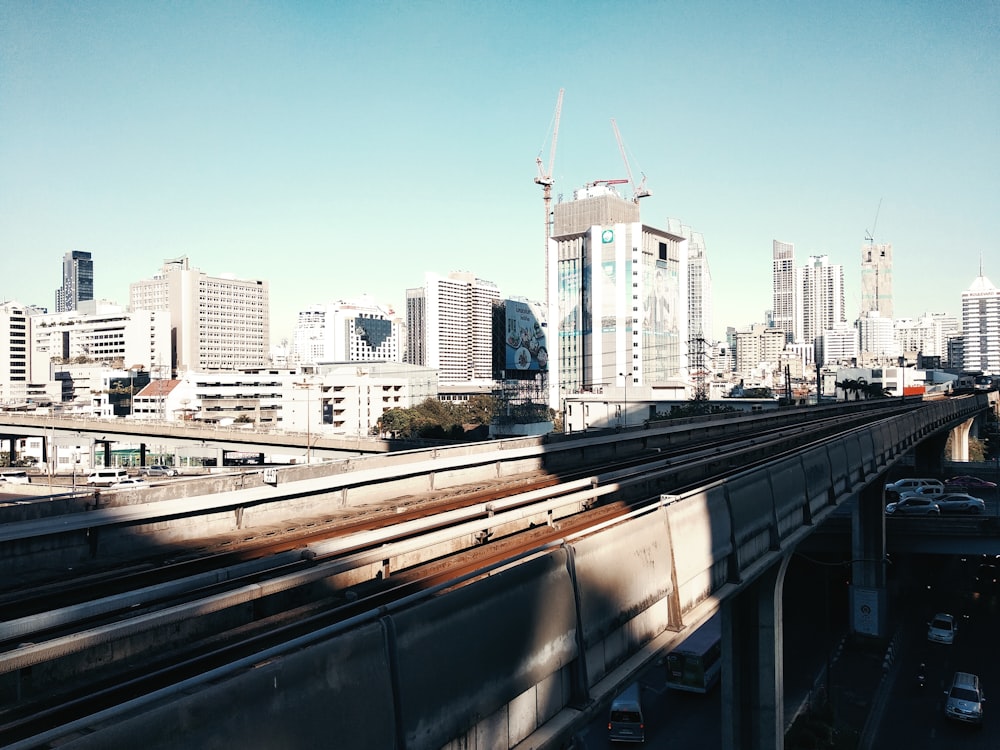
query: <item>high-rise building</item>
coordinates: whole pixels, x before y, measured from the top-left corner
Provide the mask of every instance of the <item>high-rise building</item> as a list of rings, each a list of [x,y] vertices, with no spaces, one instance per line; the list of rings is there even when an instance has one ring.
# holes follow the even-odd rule
[[[759,324],[754,324],[747,330],[737,331],[735,335],[735,370],[745,378],[757,374],[763,370],[769,373],[777,372],[786,343],[785,334],[781,329],[765,327]]]
[[[772,327],[784,331],[786,343],[795,341],[797,299],[796,272],[794,261],[794,244],[773,240],[772,256],[772,307],[771,316]]]
[[[962,293],[962,329],[963,335],[962,358],[962,368],[966,371],[981,371],[995,375],[1000,373],[1000,291],[984,276],[981,269],[980,274],[974,281],[968,290]]]
[[[795,330],[797,340],[808,344],[812,343],[826,331],[831,330],[845,322],[843,268],[839,265],[830,265],[828,256],[810,256],[808,264],[797,270],[796,276],[800,283],[796,286],[799,289]]]
[[[892,243],[885,244],[869,244],[861,247],[861,315],[870,312],[878,312],[882,318],[893,319],[892,266]]]
[[[405,358],[406,363],[437,369],[439,383],[492,382],[492,327],[493,301],[500,299],[500,290],[491,282],[483,280],[468,272],[453,272],[444,277],[428,271],[423,287],[409,288],[406,293],[407,347]]]
[[[896,320],[894,332],[896,347],[900,354],[910,352],[927,357],[938,357],[947,362],[948,356],[947,341],[955,332],[954,319],[942,314],[926,314],[917,319],[901,318]]]
[[[62,286],[56,290],[55,297],[56,312],[63,312],[76,309],[80,301],[94,300],[93,273],[93,264],[91,252],[73,250],[64,255],[62,266]]]
[[[14,301],[0,303],[0,404],[13,404],[25,401],[27,394],[27,387],[30,377],[30,351],[31,309]]]
[[[312,362],[401,361],[399,343],[401,326],[393,319],[394,311],[379,304],[370,296],[364,295],[356,300],[314,305],[299,312],[293,335],[295,353],[299,361]]]
[[[238,279],[229,274],[214,278],[189,265],[188,257],[165,260],[160,272],[151,278],[130,284],[130,310],[168,310],[173,340],[172,364],[175,371],[194,370],[203,372],[267,367],[270,332],[268,282],[261,280]]]
[[[702,233],[696,232],[676,219],[667,219],[667,232],[681,236],[688,240],[687,306],[688,314],[689,346],[690,365],[693,377],[700,377],[697,372],[705,372],[712,359],[712,344],[714,340],[712,324],[712,279]]]
[[[856,322],[859,345],[859,364],[863,366],[895,363],[899,355],[899,349],[894,332],[894,323],[893,319],[882,316],[880,312],[873,310],[862,313]]]
[[[847,326],[846,322],[840,322],[820,332],[816,339],[817,361],[818,365],[828,367],[838,364],[856,366],[859,353],[858,333],[857,329]]]
[[[639,222],[638,205],[621,197],[609,186],[591,185],[574,193],[574,200],[556,205],[554,212],[555,235],[549,241],[549,276],[547,283],[550,360],[549,406],[559,410],[563,395],[606,385],[643,386],[688,376],[687,238],[647,226]]]

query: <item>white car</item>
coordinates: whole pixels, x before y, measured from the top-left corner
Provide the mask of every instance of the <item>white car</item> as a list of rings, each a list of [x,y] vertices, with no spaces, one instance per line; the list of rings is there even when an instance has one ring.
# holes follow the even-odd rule
[[[940,480],[924,478],[907,478],[885,485],[884,490],[884,494],[887,500],[894,500],[902,497],[905,493],[919,491],[925,494],[940,493],[944,493],[944,484]]]
[[[138,489],[150,486],[144,479],[136,477],[134,478],[130,477],[121,480],[110,485],[110,489]]]
[[[946,644],[952,644],[957,630],[953,615],[943,613],[937,613],[928,624],[927,640],[932,642]]]

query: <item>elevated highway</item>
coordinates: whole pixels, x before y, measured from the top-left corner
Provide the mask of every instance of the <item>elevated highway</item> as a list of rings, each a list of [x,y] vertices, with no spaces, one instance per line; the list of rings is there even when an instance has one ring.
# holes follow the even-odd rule
[[[268,747],[322,745],[412,748],[557,747],[640,669],[721,609],[724,623],[725,747],[782,747],[780,584],[789,554],[842,503],[854,500],[853,623],[856,630],[878,638],[884,615],[884,532],[880,485],[886,471],[907,452],[930,443],[940,452],[946,433],[984,410],[986,400],[972,397],[926,403],[802,449],[799,453],[678,495],[664,495],[619,523],[539,548],[534,554],[487,571],[461,586],[447,587],[274,652],[91,722],[59,746],[75,748],[145,745],[150,747],[223,746]],[[371,469],[364,483],[342,471],[342,486],[321,491],[350,503],[362,499],[376,481],[409,482],[408,491],[457,484],[472,477],[488,482],[524,471],[547,471],[609,455],[635,455],[681,441],[685,431],[737,432],[741,422],[721,422],[549,443],[533,439],[439,451]],[[279,474],[275,483],[231,490],[256,496],[219,499],[246,508],[280,496],[307,498],[300,482],[330,482],[316,477]]]

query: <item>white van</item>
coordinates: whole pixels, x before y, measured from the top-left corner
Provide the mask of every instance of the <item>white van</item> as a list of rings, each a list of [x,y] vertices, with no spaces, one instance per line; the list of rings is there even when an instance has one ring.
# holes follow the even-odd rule
[[[127,470],[119,468],[111,468],[109,469],[98,469],[89,474],[87,480],[87,485],[102,486],[107,487],[129,477]]]
[[[644,720],[641,705],[640,685],[634,682],[620,694],[611,704],[608,726],[610,742],[619,742],[643,743],[645,739],[644,732]]]

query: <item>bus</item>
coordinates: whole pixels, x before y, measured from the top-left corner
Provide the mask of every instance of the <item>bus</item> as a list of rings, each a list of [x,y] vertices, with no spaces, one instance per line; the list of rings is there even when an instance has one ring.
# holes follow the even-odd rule
[[[669,652],[666,658],[667,686],[672,689],[700,693],[706,693],[720,680],[722,655],[721,648],[721,615],[717,612],[701,627],[686,639],[676,648]]]

